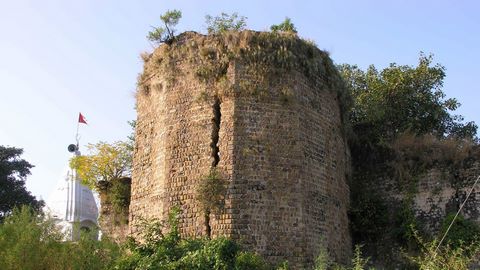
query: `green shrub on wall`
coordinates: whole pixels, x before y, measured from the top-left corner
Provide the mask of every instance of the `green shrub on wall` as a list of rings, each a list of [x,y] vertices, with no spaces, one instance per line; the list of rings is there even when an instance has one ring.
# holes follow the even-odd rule
[[[458,248],[462,245],[469,245],[477,241],[480,241],[480,226],[475,222],[471,220],[466,219],[460,214],[456,219],[445,238],[445,242],[450,245],[454,248]],[[443,236],[446,231],[448,227],[451,223],[456,213],[450,213],[443,221],[439,236]]]

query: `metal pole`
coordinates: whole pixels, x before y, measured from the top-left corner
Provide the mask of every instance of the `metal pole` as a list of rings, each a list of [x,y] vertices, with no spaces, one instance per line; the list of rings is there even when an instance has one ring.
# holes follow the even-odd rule
[[[434,258],[437,254],[437,252],[438,250],[445,238],[452,226],[459,214],[463,208],[469,197],[473,191],[476,185],[480,178],[480,175],[479,175],[474,183],[467,196],[460,207],[450,224],[447,229],[439,243],[435,250]]]

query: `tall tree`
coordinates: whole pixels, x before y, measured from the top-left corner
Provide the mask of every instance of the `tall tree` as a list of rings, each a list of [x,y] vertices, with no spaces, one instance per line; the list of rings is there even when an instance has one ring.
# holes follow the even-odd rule
[[[379,71],[372,65],[365,71],[350,65],[343,65],[339,67],[351,91],[354,100],[354,104],[351,114],[351,121],[355,134],[362,139],[377,143],[387,143],[402,133],[407,131],[417,135],[432,134],[438,137],[451,136],[465,138],[475,138],[477,127],[474,122],[463,123],[463,117],[451,113],[461,105],[453,98],[446,99],[442,88],[445,75],[445,68],[439,64],[432,64],[432,57],[420,54],[418,66],[414,67],[392,63],[389,67]]]
[[[0,221],[16,207],[20,207],[22,205],[29,205],[34,209],[39,210],[44,205],[43,201],[36,199],[30,192],[26,190],[25,183],[26,178],[30,173],[30,169],[34,166],[20,157],[23,153],[23,149],[11,147],[0,146]]]

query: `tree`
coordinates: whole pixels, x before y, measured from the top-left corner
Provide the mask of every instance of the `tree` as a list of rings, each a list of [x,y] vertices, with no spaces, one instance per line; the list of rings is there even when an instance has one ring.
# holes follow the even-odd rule
[[[89,155],[85,155],[73,157],[70,162],[70,166],[76,170],[83,183],[84,183],[91,187],[96,188],[104,184],[109,183],[113,180],[122,178],[130,175],[132,166],[132,148],[131,143],[120,141],[111,144],[100,142],[96,144],[89,144],[87,147],[90,152]]]
[[[43,201],[36,199],[30,192],[26,190],[25,183],[26,178],[30,173],[30,169],[34,166],[20,157],[23,153],[23,149],[11,147],[0,146],[0,221],[7,215],[11,213],[14,208],[17,208],[23,205],[28,205],[37,210],[38,210],[44,205]]]
[[[455,158],[453,154],[461,148],[463,141],[467,146],[469,139],[475,139],[477,127],[473,122],[463,123],[463,117],[451,113],[461,105],[454,99],[447,99],[443,91],[443,81],[445,77],[445,68],[439,64],[433,64],[433,57],[421,54],[417,66],[398,65],[394,63],[379,72],[372,64],[366,71],[351,65],[340,65],[339,69],[353,98],[353,105],[349,116],[352,134],[349,139],[353,169],[352,177],[350,182],[351,198],[350,218],[354,241],[377,241],[388,224],[387,201],[374,191],[378,181],[384,181],[384,176],[396,181],[400,189],[406,196],[398,214],[397,230],[392,232],[401,240],[410,235],[409,226],[415,219],[411,207],[410,198],[415,186],[417,176],[427,167],[442,158],[441,153],[446,153],[444,160],[451,160]],[[438,145],[438,157],[423,149],[431,149],[431,145]],[[449,142],[455,142],[454,147],[450,152]],[[429,157],[423,160],[423,156]],[[407,140],[401,138],[412,138]]]
[[[223,33],[229,31],[240,31],[246,28],[246,20],[247,18],[243,16],[239,16],[238,13],[228,14],[222,12],[220,16],[213,17],[207,14],[206,18],[207,30],[209,34],[214,34]]]
[[[295,33],[296,35],[297,31],[296,28],[293,23],[292,23],[290,18],[286,17],[284,21],[281,24],[277,25],[273,25],[270,27],[271,31],[276,32],[280,32]]]
[[[164,27],[153,27],[153,30],[148,33],[147,39],[158,44],[163,43],[168,43],[172,42],[175,38],[175,33],[176,29],[175,28],[179,21],[182,16],[181,11],[177,10],[171,10],[173,11],[168,10],[165,14],[161,15],[160,18],[164,25]]]
[[[461,105],[453,98],[446,99],[442,88],[445,75],[445,69],[441,64],[432,65],[432,57],[420,54],[418,67],[401,66],[394,63],[380,72],[373,65],[368,68],[366,72],[361,70],[357,66],[345,65],[340,66],[340,70],[350,89],[354,100],[354,105],[350,116],[353,129],[358,137],[381,143],[390,141],[400,134],[407,131],[418,135],[433,134],[439,137],[450,136],[465,138],[472,138],[476,136],[477,127],[474,122],[462,123],[464,117],[457,115],[450,114]]]

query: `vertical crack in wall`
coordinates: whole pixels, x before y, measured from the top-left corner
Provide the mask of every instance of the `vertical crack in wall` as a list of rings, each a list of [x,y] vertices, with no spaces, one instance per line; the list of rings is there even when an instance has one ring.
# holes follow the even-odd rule
[[[212,168],[215,168],[218,164],[220,160],[219,153],[219,148],[218,144],[219,140],[219,134],[221,119],[221,109],[220,105],[221,105],[220,101],[218,97],[215,97],[215,101],[213,107],[213,113],[214,117],[212,119],[213,128],[212,131],[211,140],[212,140],[210,145],[212,150],[212,156],[214,159],[212,163]]]
[[[211,144],[210,142],[211,151],[211,155],[213,158],[211,169],[212,171],[216,169],[217,166],[220,161],[219,150],[219,135],[221,120],[221,103],[218,97],[216,96],[212,107],[213,111],[212,125]],[[207,237],[211,238],[211,223],[210,216],[211,210],[207,209],[205,212],[205,221],[206,233]]]

